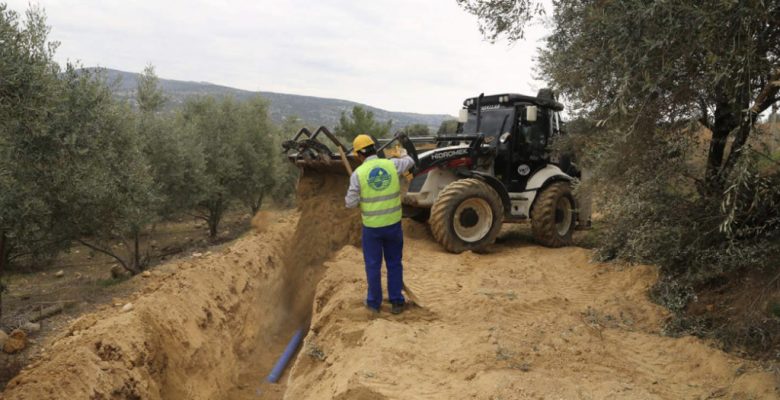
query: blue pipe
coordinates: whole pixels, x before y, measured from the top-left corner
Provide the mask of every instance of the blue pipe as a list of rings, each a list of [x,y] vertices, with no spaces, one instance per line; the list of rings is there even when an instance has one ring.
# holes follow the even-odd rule
[[[271,372],[268,376],[266,380],[271,383],[276,383],[284,372],[286,366],[300,344],[304,335],[303,329],[297,329],[284,351],[274,366]]]

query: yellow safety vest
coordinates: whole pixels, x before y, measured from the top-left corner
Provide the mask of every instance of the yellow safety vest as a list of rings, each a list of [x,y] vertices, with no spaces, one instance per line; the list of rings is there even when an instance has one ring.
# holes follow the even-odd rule
[[[401,209],[400,186],[398,174],[394,164],[390,159],[373,158],[364,162],[356,171],[358,175],[360,184],[360,205],[363,224],[367,227],[375,228],[389,226],[401,221],[402,213]]]

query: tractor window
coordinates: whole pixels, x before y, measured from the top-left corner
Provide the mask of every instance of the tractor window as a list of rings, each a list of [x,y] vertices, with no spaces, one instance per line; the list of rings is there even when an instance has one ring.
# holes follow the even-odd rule
[[[532,160],[544,157],[549,136],[550,122],[550,116],[546,109],[540,107],[538,116],[536,122],[521,122],[519,129],[520,137],[515,146],[525,147],[523,150]]]
[[[481,123],[480,130],[486,137],[493,136],[494,140],[490,141],[491,145],[495,145],[499,136],[504,132],[511,131],[514,115],[514,108],[499,108],[497,109],[491,109],[483,110],[481,114]],[[475,111],[470,111],[468,120],[463,128],[463,133],[476,133],[477,121],[477,116]]]

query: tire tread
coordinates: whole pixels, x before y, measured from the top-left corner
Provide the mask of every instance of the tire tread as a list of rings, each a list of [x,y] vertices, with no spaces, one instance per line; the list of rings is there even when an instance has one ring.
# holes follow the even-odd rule
[[[480,180],[473,178],[468,178],[455,181],[446,186],[440,193],[431,210],[429,222],[433,236],[447,251],[458,253],[468,250],[479,250],[494,242],[503,220],[503,209],[501,200],[495,190]],[[494,225],[483,240],[475,243],[467,243],[458,238],[452,228],[451,219],[458,204],[464,199],[474,195],[479,195],[487,198],[493,208],[494,216]],[[498,214],[497,222],[494,214]]]
[[[568,246],[572,244],[572,232],[574,229],[574,221],[573,221],[568,233],[562,236],[557,233],[555,221],[555,209],[558,199],[562,196],[568,196],[574,207],[571,190],[568,182],[557,182],[548,186],[542,190],[531,212],[531,221],[533,235],[536,241],[545,246],[554,248]],[[577,219],[573,213],[572,219]]]

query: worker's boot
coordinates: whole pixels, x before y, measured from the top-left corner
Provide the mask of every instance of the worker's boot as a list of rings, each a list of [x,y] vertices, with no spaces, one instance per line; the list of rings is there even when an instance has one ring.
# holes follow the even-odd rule
[[[391,309],[391,313],[394,314],[399,314],[403,312],[406,307],[406,302],[401,302],[403,303],[392,303]]]
[[[370,317],[378,315],[380,311],[379,308],[376,308],[370,305],[364,300],[363,304],[368,311]]]

